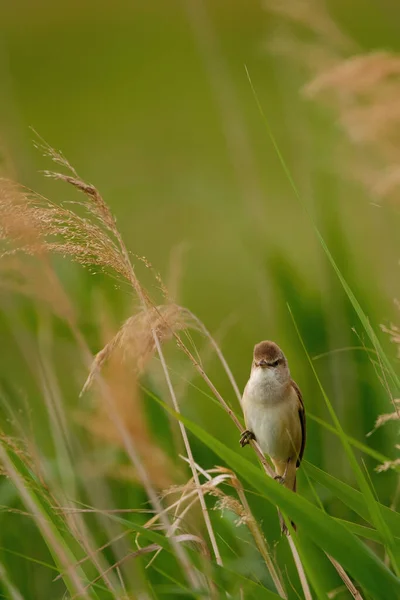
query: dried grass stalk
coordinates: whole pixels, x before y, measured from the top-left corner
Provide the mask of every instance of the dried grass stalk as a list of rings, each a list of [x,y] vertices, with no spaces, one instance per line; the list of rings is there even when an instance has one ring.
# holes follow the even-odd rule
[[[58,206],[39,195],[18,186],[13,186],[14,194],[6,193],[0,197],[0,220],[4,217],[3,243],[10,245],[3,252],[4,256],[14,255],[18,251],[38,255],[48,251],[58,252],[88,266],[94,265],[114,272],[129,282],[139,298],[142,310],[126,322],[117,334],[96,357],[84,389],[88,387],[101,366],[118,349],[129,355],[136,371],[141,371],[157,348],[161,358],[160,342],[173,337],[241,431],[241,424],[205,372],[201,364],[183,342],[177,333],[190,325],[196,329],[199,324],[190,319],[190,314],[175,305],[155,306],[136,277],[125,246],[110,211],[100,195],[94,187],[83,182],[62,155],[45,145],[45,150],[57,162],[71,171],[71,176],[48,172],[47,176],[66,181],[85,195],[85,201],[75,203],[83,211],[84,217],[63,206]],[[99,387],[106,400],[109,412],[148,495],[164,526],[168,525],[168,519],[155,493],[147,472],[119,412],[114,410],[112,394],[106,383],[99,378]],[[177,556],[183,567],[188,580],[196,589],[201,581],[183,550],[172,536],[172,542]],[[9,208],[17,205],[28,233],[20,233],[20,223],[13,220],[14,211]],[[268,475],[272,472],[258,445],[251,442]],[[201,499],[202,493],[195,478],[196,492]],[[308,586],[303,581],[304,592],[308,598]],[[35,234],[30,236],[30,226]],[[297,554],[297,565],[300,570],[299,559]],[[292,552],[296,555],[295,547]]]
[[[70,258],[87,267],[98,266],[104,269],[111,269],[130,282],[130,270],[117,244],[112,238],[110,229],[106,222],[101,220],[103,215],[95,202],[79,203],[89,215],[80,216],[65,206],[55,204],[42,196],[6,180],[2,180],[0,187],[0,241],[4,242],[0,258],[22,252],[29,255],[42,256],[47,252],[54,252]],[[87,186],[81,190],[88,194],[91,200],[94,196]],[[64,179],[71,183],[72,179],[56,173],[58,179]]]
[[[400,420],[400,399],[394,399],[393,401],[395,406],[397,410],[391,413],[386,413],[378,416],[375,423],[373,430],[366,435],[371,436],[378,428],[392,420]]]
[[[391,324],[390,327],[387,327],[382,325],[381,328],[383,332],[387,333],[390,337],[391,342],[392,342],[397,345],[398,352],[398,356],[400,359],[400,327],[396,326],[395,324]]]
[[[113,410],[119,414],[129,435],[135,442],[137,450],[146,469],[149,478],[154,487],[158,489],[163,489],[177,479],[179,473],[177,467],[166,453],[162,449],[149,429],[143,405],[143,396],[136,375],[131,368],[121,360],[117,352],[111,356],[103,372],[102,376],[110,391],[113,401]],[[118,430],[114,423],[110,422],[108,406],[101,394],[96,394],[96,402],[89,419],[87,410],[78,412],[79,422],[92,434],[94,444],[98,443],[117,448],[123,448],[123,444]],[[103,464],[101,469],[113,477],[134,480],[138,480],[138,472],[129,464],[116,464],[113,459],[112,462]]]
[[[398,166],[400,159],[400,113],[398,102],[400,87],[400,54],[378,50],[365,53],[342,30],[329,13],[326,3],[318,0],[290,0],[284,3],[278,3],[268,0],[265,4],[267,10],[279,19],[279,25],[270,37],[267,47],[268,51],[278,54],[302,67],[309,81],[302,87],[305,97],[317,101],[330,109],[350,144],[351,154],[344,153],[342,148],[338,157],[340,173],[345,173],[351,180],[356,180],[373,196],[382,199],[398,199],[400,180],[400,170]]]
[[[249,530],[261,555],[265,562],[280,597],[287,598],[282,581],[282,577],[275,565],[271,556],[271,552],[261,530],[250,509],[243,487],[233,471],[223,467],[216,467],[206,471],[195,463],[196,471],[205,478],[205,482],[201,484],[202,493],[217,497],[215,510],[229,510],[237,516],[236,526],[245,525]],[[164,492],[164,496],[180,493],[181,497],[170,505],[168,509],[176,508],[175,517],[175,524],[180,524],[187,508],[193,506],[192,498],[197,494],[199,483],[192,478],[184,486],[174,486]],[[238,495],[238,499],[224,492],[220,487],[224,484],[232,485]],[[157,520],[157,515],[148,522],[152,524]],[[190,500],[189,506],[182,507]],[[188,458],[183,460],[189,462]]]
[[[96,375],[102,368],[108,359],[116,352],[120,352],[124,361],[130,364],[131,368],[137,373],[141,373],[157,350],[154,335],[162,343],[172,338],[175,332],[184,330],[191,325],[191,319],[189,313],[184,309],[175,304],[150,307],[128,318],[117,333],[95,357],[90,372],[81,392],[81,396],[91,386]]]
[[[400,466],[400,458],[398,458],[391,461],[387,461],[380,465],[375,469],[378,473],[385,472],[390,469],[398,469]],[[395,446],[399,449],[400,449],[400,446]]]

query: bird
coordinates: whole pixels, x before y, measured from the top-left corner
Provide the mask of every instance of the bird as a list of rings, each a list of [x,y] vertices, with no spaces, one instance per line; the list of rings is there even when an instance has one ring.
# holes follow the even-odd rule
[[[246,428],[240,436],[240,444],[243,448],[253,440],[257,441],[263,453],[269,456],[275,468],[275,479],[292,491],[296,493],[296,472],[302,461],[306,442],[306,419],[304,405],[300,389],[291,376],[287,360],[283,352],[277,344],[272,341],[266,340],[256,344],[254,348],[250,377],[245,387],[241,402],[244,415]],[[279,514],[282,533],[289,533],[280,512]]]

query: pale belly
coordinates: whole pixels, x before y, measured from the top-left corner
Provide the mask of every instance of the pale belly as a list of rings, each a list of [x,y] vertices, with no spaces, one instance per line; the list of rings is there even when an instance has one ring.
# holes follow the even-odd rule
[[[290,458],[296,458],[300,449],[302,435],[297,403],[290,399],[271,405],[267,405],[259,403],[250,403],[250,405],[244,407],[247,426],[255,435],[258,443],[264,453],[277,460],[286,462]]]

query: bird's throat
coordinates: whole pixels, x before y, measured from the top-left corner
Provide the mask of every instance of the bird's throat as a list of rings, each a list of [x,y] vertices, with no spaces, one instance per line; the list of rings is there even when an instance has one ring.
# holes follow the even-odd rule
[[[252,370],[246,389],[246,393],[250,396],[252,401],[259,403],[264,403],[273,404],[279,401],[284,394],[287,386],[286,382],[282,383],[274,370],[257,367]]]

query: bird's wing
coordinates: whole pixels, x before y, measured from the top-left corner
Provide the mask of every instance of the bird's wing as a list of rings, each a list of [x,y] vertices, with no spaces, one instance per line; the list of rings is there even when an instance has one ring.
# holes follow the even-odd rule
[[[306,442],[306,418],[304,405],[300,389],[296,383],[291,379],[291,384],[297,395],[299,402],[299,407],[298,412],[301,425],[302,436],[301,445],[299,453],[297,460],[296,466],[299,467],[303,456]]]

